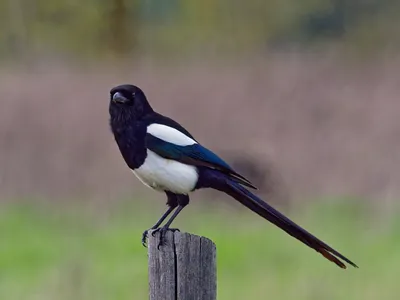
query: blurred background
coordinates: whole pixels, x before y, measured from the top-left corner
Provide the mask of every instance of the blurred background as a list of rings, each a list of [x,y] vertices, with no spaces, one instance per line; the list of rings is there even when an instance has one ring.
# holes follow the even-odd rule
[[[9,300],[30,299],[147,299],[147,254],[140,241],[142,231],[152,225],[165,209],[165,196],[141,186],[125,165],[108,127],[109,88],[122,83],[134,83],[144,90],[155,109],[179,121],[200,141],[225,158],[236,169],[258,185],[263,198],[357,263],[361,269],[342,271],[322,257],[223,195],[206,191],[194,194],[190,205],[174,224],[182,230],[209,237],[216,242],[218,251],[218,299],[374,299],[397,299],[400,289],[396,280],[400,266],[400,211],[398,203],[400,192],[400,101],[400,2],[393,0],[235,0],[171,1],[155,0],[0,0],[0,298]]]

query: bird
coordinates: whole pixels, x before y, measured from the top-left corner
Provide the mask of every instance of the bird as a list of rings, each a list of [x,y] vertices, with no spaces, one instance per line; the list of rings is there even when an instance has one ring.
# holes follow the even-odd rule
[[[168,230],[179,230],[169,227],[178,215],[189,203],[189,194],[200,189],[210,188],[227,194],[255,213],[272,223],[290,235],[316,251],[341,268],[346,269],[346,263],[354,267],[359,268],[356,264],[315,236],[310,233],[254,194],[251,190],[256,190],[255,186],[246,178],[237,172],[221,158],[216,154],[204,146],[181,125],[172,119],[157,112],[153,109],[141,88],[131,84],[124,84],[113,87],[110,91],[109,112],[109,122],[110,128],[121,154],[127,165],[136,177],[145,185],[154,190],[165,194],[168,208],[158,221],[150,229],[143,231],[142,242],[145,247],[149,231],[161,233],[158,247],[165,245],[165,235]],[[161,226],[171,213],[171,217]]]

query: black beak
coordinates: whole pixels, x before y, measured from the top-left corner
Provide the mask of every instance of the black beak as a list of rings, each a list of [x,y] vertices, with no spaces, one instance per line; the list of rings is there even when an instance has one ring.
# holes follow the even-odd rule
[[[125,103],[129,102],[129,99],[128,99],[119,92],[115,92],[117,93],[114,93],[112,97],[112,101],[115,103],[125,104]]]

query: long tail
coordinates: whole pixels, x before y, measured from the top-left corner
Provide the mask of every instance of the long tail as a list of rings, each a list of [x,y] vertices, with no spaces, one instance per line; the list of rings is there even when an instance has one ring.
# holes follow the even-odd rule
[[[340,260],[342,260],[353,266],[358,268],[358,266],[347,258],[313,235],[289,219],[245,188],[239,184],[227,178],[226,179],[224,184],[217,189],[222,190],[250,209],[262,217],[271,222],[289,234],[323,255],[327,259],[333,262],[344,270],[347,266]]]

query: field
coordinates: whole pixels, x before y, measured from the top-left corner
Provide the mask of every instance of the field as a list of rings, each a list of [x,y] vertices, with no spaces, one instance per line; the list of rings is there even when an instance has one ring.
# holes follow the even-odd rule
[[[327,299],[367,300],[372,299],[396,299],[400,288],[397,283],[400,266],[400,220],[393,211],[389,215],[374,208],[367,208],[347,199],[317,202],[326,204],[310,205],[305,209],[293,209],[286,212],[295,220],[343,253],[359,265],[359,269],[342,270],[263,220],[249,212],[231,207],[226,203],[207,209],[194,203],[178,219],[175,225],[186,231],[209,237],[217,243],[218,267],[218,299],[282,299]],[[148,207],[133,207],[132,202],[105,208],[90,206],[75,208],[73,204],[65,208],[48,204],[24,204],[2,204],[0,212],[0,299],[14,300],[81,299],[113,300],[132,299],[147,299],[147,254],[140,242],[141,232],[155,221],[164,208],[158,201],[152,210]]]
[[[116,144],[109,125],[110,88],[129,82],[142,88],[154,110],[179,122],[202,144],[214,152],[258,187],[260,194],[296,222],[356,263],[360,268],[341,269],[314,251],[235,202],[211,192],[198,192],[173,225],[183,231],[208,237],[217,244],[218,300],[399,300],[400,248],[400,100],[400,41],[399,37],[400,1],[383,0],[249,1],[154,1],[93,0],[84,2],[75,0],[39,1],[8,0],[0,2],[1,21],[0,74],[1,105],[0,114],[0,300],[111,300],[148,299],[147,251],[141,244],[142,232],[154,224],[165,210],[164,199],[134,179]]]

